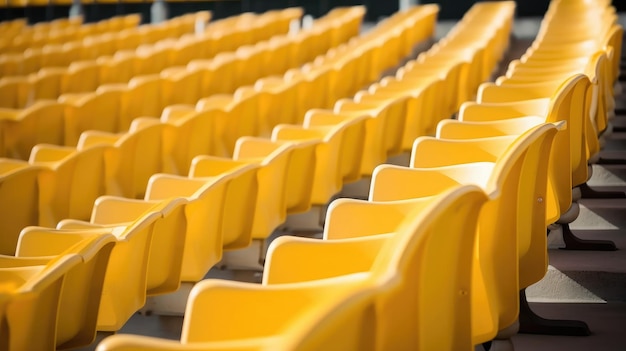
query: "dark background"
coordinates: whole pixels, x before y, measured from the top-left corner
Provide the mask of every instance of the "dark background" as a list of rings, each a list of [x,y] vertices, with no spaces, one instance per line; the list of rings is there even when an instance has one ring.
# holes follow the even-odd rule
[[[324,14],[335,6],[365,5],[367,9],[366,21],[374,21],[398,11],[398,0],[368,0],[364,1],[352,0],[223,0],[197,1],[178,1],[169,3],[169,13],[170,17],[193,11],[204,10],[212,11],[214,20],[249,11],[258,13],[273,9],[295,6],[303,7],[306,13],[318,17]],[[94,0],[94,4],[84,5],[85,22],[92,22],[120,14],[141,13],[143,22],[149,22],[151,2],[138,0],[131,2],[121,1],[117,3],[97,4],[98,0]],[[53,5],[55,0],[51,0],[51,5],[45,6],[17,7],[12,8],[0,7],[0,20],[4,20],[21,17],[27,18],[32,23],[68,16],[69,9],[68,5]],[[426,0],[421,3],[438,3],[441,7],[439,19],[458,19],[477,1],[467,0],[450,0],[430,1]],[[517,17],[542,17],[548,6],[549,0],[520,0],[517,5]],[[614,1],[614,5],[618,11],[626,11],[626,1]],[[8,0],[0,0],[1,3]]]

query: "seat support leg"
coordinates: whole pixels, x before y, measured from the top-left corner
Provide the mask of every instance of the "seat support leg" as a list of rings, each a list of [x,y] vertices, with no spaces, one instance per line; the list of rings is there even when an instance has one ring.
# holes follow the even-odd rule
[[[587,336],[591,334],[591,332],[587,324],[583,321],[571,320],[556,320],[546,319],[537,315],[534,311],[531,310],[526,297],[525,290],[520,290],[520,315],[519,319],[520,323],[520,328],[518,332],[528,334],[555,335],[572,336]]]
[[[607,240],[591,240],[581,239],[575,236],[570,227],[569,224],[562,224],[562,232],[563,238],[565,245],[564,250],[575,250],[598,251],[613,251],[617,250],[615,243],[611,241]]]

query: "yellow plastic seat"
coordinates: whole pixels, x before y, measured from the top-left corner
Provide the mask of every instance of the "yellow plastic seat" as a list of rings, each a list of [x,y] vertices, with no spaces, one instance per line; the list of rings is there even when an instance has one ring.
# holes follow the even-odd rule
[[[245,136],[256,136],[258,131],[257,106],[257,94],[253,91],[247,90],[238,95],[223,94],[219,94],[199,100],[196,104],[196,109],[200,111],[210,111],[213,116],[214,126],[212,137],[214,145],[213,148],[216,156],[232,156],[238,138]]]
[[[405,225],[410,216],[419,216],[427,210],[428,204],[432,199],[418,199],[393,202],[377,203],[355,200],[341,199],[333,202],[329,208],[327,223],[332,223],[335,210],[341,212],[344,206],[349,206],[353,203],[361,203],[364,210],[371,215],[359,219],[372,218],[371,214],[380,211],[390,216],[389,221],[385,219],[372,226],[366,225],[350,228],[354,234],[359,233],[359,238],[326,240],[299,239],[286,237],[278,238],[270,249],[264,279],[264,284],[283,284],[289,282],[298,282],[365,271],[374,271],[379,259],[387,255],[390,244],[404,234]],[[402,316],[401,310],[406,312],[409,304],[408,299],[425,297],[429,294],[428,289],[421,289],[403,292],[408,295],[396,296],[395,303],[399,304],[394,312],[384,309],[381,315],[382,320],[377,322],[377,338],[381,344],[377,343],[378,349],[393,349],[401,346],[412,345],[411,349],[447,349],[445,338],[432,336],[437,340],[430,343],[418,329],[410,328],[411,332],[406,333],[398,328],[400,324],[392,323],[388,324],[395,316],[396,320],[407,318]],[[471,345],[471,340],[460,341],[471,333],[469,315],[463,312],[456,305],[456,321],[464,317],[468,327],[464,330],[456,329],[457,337],[455,341]],[[463,244],[455,249],[470,250],[462,254],[465,259],[472,256],[474,229],[471,224],[460,229],[473,238]],[[306,264],[322,254],[325,258],[323,265],[324,269],[310,269]],[[293,275],[294,271],[284,263],[295,261],[302,263],[301,273]],[[422,304],[415,317],[422,313],[437,313]],[[380,241],[390,232],[394,234],[381,245]],[[437,196],[435,198],[445,197],[459,188]],[[395,250],[403,250],[406,246],[395,246]],[[471,211],[478,211],[481,207],[476,205]],[[456,344],[457,349],[463,349],[467,347]],[[405,323],[413,324],[410,319],[406,319]],[[464,207],[463,216],[468,215],[467,211]],[[448,221],[448,225],[454,225],[452,221]],[[446,312],[440,310],[442,317]],[[350,221],[355,224],[353,216]],[[346,260],[346,254],[351,257]],[[469,264],[465,268],[471,269]],[[403,219],[399,224],[398,219]],[[320,265],[318,260],[315,265]],[[469,277],[458,277],[464,279]],[[444,332],[445,328],[439,331]],[[404,309],[399,306],[404,305]]]
[[[118,125],[121,107],[121,98],[125,91],[115,86],[104,86],[93,92],[76,95],[65,95],[60,97],[59,101],[66,104],[64,118],[65,126],[64,137],[65,135],[64,145],[73,146],[78,144],[82,132],[92,130],[112,133],[118,131]]]
[[[105,171],[103,175],[106,180],[106,194],[117,195],[137,199],[143,197],[150,175],[163,171],[163,160],[164,156],[163,143],[163,134],[168,127],[174,128],[170,125],[161,123],[158,118],[138,118],[133,121],[131,128],[127,133],[115,134],[92,131],[82,133],[78,148],[80,149],[103,144],[108,146],[105,158]]]
[[[82,61],[72,62],[69,66],[61,84],[61,93],[82,93],[95,91],[100,84],[99,80],[100,72],[100,68],[98,64],[94,59],[89,61]]]
[[[100,67],[100,71],[99,80],[101,85],[119,83],[127,83],[135,76],[134,67],[134,61],[135,53],[132,51],[118,51],[112,56],[101,56],[96,59]]]
[[[183,67],[171,67],[161,72],[161,76],[165,78],[163,82],[163,97],[165,100],[161,106],[165,106],[175,104],[195,104],[201,97],[200,93],[202,74],[201,70],[190,70]]]
[[[67,67],[71,61],[68,61],[68,58],[60,45],[46,45],[41,48],[41,53],[42,55],[40,59],[41,67]]]
[[[0,107],[5,108],[17,109],[25,107],[26,103],[26,98],[29,82],[27,77],[21,76],[11,77],[3,76],[0,79]]]
[[[362,288],[354,292],[342,292],[339,297],[325,299],[323,304],[315,304],[316,310],[298,308],[294,315],[281,315],[280,319],[287,329],[279,335],[275,335],[220,341],[194,342],[184,342],[137,335],[120,334],[106,338],[96,347],[100,351],[113,351],[200,350],[279,350],[344,350],[349,349],[374,350],[374,326],[373,305],[378,291],[385,291],[386,287],[377,289],[369,288]],[[245,294],[239,294],[242,298],[253,294],[264,302],[277,304],[282,298],[301,303],[296,307],[307,306],[303,301],[308,297],[313,298],[328,297],[324,290],[335,281],[331,281],[326,284],[317,284],[311,287],[287,286],[276,289],[265,288],[254,291],[252,286]],[[200,282],[203,291],[210,289],[237,289],[225,281],[209,282]],[[347,286],[354,285],[354,278],[340,279]],[[235,291],[226,290],[231,294]],[[362,276],[354,275],[357,279]]]
[[[284,185],[287,179],[288,165],[293,152],[293,146],[289,143],[277,143],[266,139],[250,137],[242,137],[237,142],[233,159],[237,161],[242,161],[260,165],[257,175],[258,179],[258,194],[252,229],[252,239],[264,240],[286,219],[286,197]]]
[[[406,127],[406,123],[408,96],[389,95],[377,92],[369,93],[364,91],[355,94],[355,101],[361,103],[370,104],[368,103],[377,104],[384,108],[387,115],[385,126],[386,133],[385,137],[387,141],[387,156],[393,156],[399,154],[402,150],[402,145],[404,130]]]
[[[314,93],[318,83],[316,80],[319,79],[319,75],[313,74],[309,74],[293,69],[286,72],[284,76],[285,80],[289,82],[293,85],[296,92],[295,115],[296,120],[291,123],[301,124],[303,117],[308,110],[314,108],[325,108],[324,106],[326,101],[325,94]]]
[[[22,59],[22,55],[18,54],[13,54],[7,53],[3,53],[0,57],[0,77],[5,77],[18,76],[23,73],[21,70],[21,64],[20,60]]]
[[[8,159],[0,159],[0,204],[0,230],[2,234],[0,236],[0,254],[7,255],[14,255],[20,231],[27,226],[38,224],[38,214],[39,192],[37,183],[39,175],[43,168],[40,166],[29,165],[27,162]]]
[[[242,137],[237,142],[233,159],[208,157],[206,162],[199,162],[204,169],[215,175],[215,171],[211,171],[209,167],[214,163],[220,164],[221,168],[232,169],[233,165],[249,164],[258,165],[259,167],[256,173],[257,181],[257,196],[252,204],[254,208],[252,218],[246,218],[242,224],[246,226],[251,223],[250,234],[251,240],[243,247],[253,246],[246,251],[252,253],[242,261],[237,258],[233,260],[225,259],[223,264],[234,266],[256,267],[262,261],[266,245],[266,239],[285,221],[287,213],[287,197],[286,192],[289,168],[289,163],[292,159],[295,147],[291,143],[279,142],[274,142],[268,139],[249,137]],[[205,176],[207,171],[201,171],[199,165],[193,165],[189,175],[193,177]],[[239,193],[233,200],[240,204],[241,199]],[[247,234],[239,229],[235,234]]]
[[[189,173],[189,177],[202,179],[222,176],[229,173],[236,174],[226,185],[225,195],[222,214],[223,216],[221,233],[223,250],[234,250],[248,247],[251,242],[252,224],[257,202],[258,184],[257,175],[260,165],[205,155],[194,157]]]
[[[361,174],[365,176],[370,175],[376,165],[386,162],[388,147],[390,143],[397,141],[397,139],[390,140],[386,137],[395,131],[386,128],[387,115],[385,109],[380,107],[376,104],[369,104],[370,109],[367,109],[367,104],[357,103],[351,100],[346,99],[338,100],[333,111],[342,114],[350,113],[356,116],[369,116],[365,123],[365,134],[364,147],[361,162]]]
[[[56,100],[61,94],[62,90],[62,82],[67,73],[67,68],[56,68],[50,67],[48,68],[43,68],[33,75],[29,76],[30,84],[28,87],[27,94],[26,106],[30,106],[35,102],[39,100],[50,99]]]
[[[307,113],[304,126],[280,125],[275,128],[271,138],[278,140],[318,140],[315,150],[315,168],[313,174],[313,184],[311,190],[311,203],[315,205],[324,205],[341,190],[345,178],[349,181],[354,180],[356,174],[360,177],[360,163],[355,161],[360,161],[359,147],[362,146],[363,131],[365,118],[353,118],[335,114],[330,111],[312,110]],[[356,129],[356,134],[352,132]]]
[[[202,280],[211,267],[221,260],[223,248],[223,232],[228,223],[223,223],[224,212],[232,208],[226,208],[226,200],[228,192],[237,177],[244,176],[256,167],[250,165],[237,168],[212,177],[192,178],[162,174],[156,174],[151,177],[146,194],[146,200],[150,201],[166,199],[172,197],[183,197],[187,200],[184,209],[187,225],[185,237],[182,264],[181,280],[187,282],[196,282]]]
[[[151,45],[141,46],[135,50],[135,60],[134,71],[137,76],[136,77],[151,75],[156,75],[169,65],[169,59],[170,53],[174,50],[171,44],[173,39],[165,39],[161,42]]]
[[[165,133],[163,136],[163,148],[166,156],[162,171],[166,173],[182,175],[187,175],[189,168],[194,157],[198,155],[214,155],[213,147],[215,135],[212,131],[214,128],[214,122],[215,115],[210,111],[196,111],[193,106],[181,105],[173,105],[166,108],[161,116],[161,121],[174,126],[173,133]]]
[[[563,81],[563,83],[548,104],[546,121],[554,122],[562,120],[567,122],[567,129],[556,137],[555,146],[553,153],[552,187],[555,189],[554,194],[556,206],[549,206],[549,217],[553,223],[558,220],[562,223],[568,223],[574,220],[578,215],[578,207],[573,197],[572,187],[586,182],[588,169],[586,156],[586,146],[583,135],[585,118],[585,109],[579,106],[584,103],[590,82],[587,77],[580,75],[575,75]],[[519,111],[515,112],[516,108],[507,109],[506,114],[499,113],[497,118],[492,115],[482,114],[484,120],[507,118],[507,116],[515,118],[520,116]],[[460,114],[459,119],[464,120],[479,120],[478,114],[472,113],[472,118]],[[572,169],[571,173],[563,172],[562,169]],[[491,106],[492,111],[496,111],[497,107]],[[513,104],[519,107],[523,102]],[[558,155],[571,155],[571,157],[563,157]],[[480,105],[472,106],[472,110]],[[469,105],[465,112],[470,111]]]
[[[186,240],[186,230],[187,222],[185,214],[185,207],[189,202],[180,196],[163,199],[147,200],[138,200],[109,196],[98,198],[89,223],[93,225],[110,227],[122,226],[135,220],[148,211],[158,212],[161,217],[154,222],[151,239],[147,272],[147,295],[156,295],[175,291],[179,288],[184,247]],[[65,226],[71,224],[71,220],[66,220],[61,225]]]
[[[65,136],[65,123],[64,114],[65,108],[64,104],[54,101],[39,101],[27,108],[22,110],[16,110],[4,115],[0,120],[2,131],[2,135],[0,139],[2,143],[3,156],[20,159],[27,160],[32,149],[36,144],[47,143],[57,145],[63,145]]]
[[[60,293],[59,310],[56,332],[56,349],[65,349],[89,345],[94,341],[96,333],[96,325],[105,274],[111,252],[115,243],[115,237],[106,231],[98,230],[85,231],[77,243],[64,250],[61,255],[72,253],[80,256],[80,263],[67,273]],[[56,245],[62,246],[65,239],[76,240],[76,238],[68,238],[68,233],[58,232],[61,237],[51,241],[50,231],[46,228],[34,227],[28,227],[23,230],[20,236],[15,257],[8,257],[0,256],[0,267],[14,266],[46,265],[55,260],[51,256],[55,256],[59,251]],[[45,233],[43,237],[38,237],[41,232]]]
[[[60,313],[59,308],[59,300],[64,281],[68,272],[76,267],[81,261],[80,255],[72,254],[57,257],[46,265],[0,269],[0,279],[2,283],[3,293],[9,294],[9,300],[5,308],[3,319],[8,331],[4,341],[8,346],[8,350],[24,350],[33,348],[44,350],[56,349],[56,333],[57,319]],[[37,334],[37,338],[32,337]]]
[[[273,127],[282,123],[293,124],[297,123],[301,117],[296,115],[298,112],[296,104],[297,85],[292,81],[289,81],[280,77],[270,77],[260,78],[253,87],[258,91],[260,108],[263,112],[262,115],[268,119],[260,124]],[[265,131],[269,134],[270,130],[259,130],[261,137]]]
[[[72,148],[41,144],[34,147],[28,162],[35,165],[41,165],[46,168],[39,173],[38,180],[39,195],[38,214],[38,225],[49,227],[55,227],[57,222],[65,218],[88,219],[94,201],[100,196],[105,194],[104,161],[104,156],[107,146],[96,146],[80,150]],[[84,177],[87,173],[90,177]]]
[[[312,191],[314,184],[314,177],[316,169],[318,140],[301,140],[287,142],[292,148],[286,168],[286,174],[284,186],[286,199],[285,200],[286,211],[287,215],[302,213],[307,211],[311,208],[312,202]],[[281,142],[272,138],[272,140],[279,143]]]
[[[128,89],[122,97],[121,111],[120,114],[121,119],[118,126],[119,130],[124,131],[129,129],[132,121],[136,118],[141,117],[157,117],[161,115],[161,112],[166,105],[163,97],[161,88],[163,80],[159,75],[153,74],[134,77],[128,84]]]
[[[436,77],[429,79],[426,77],[420,77],[420,79],[407,79],[399,80],[391,78],[386,78],[382,80],[380,85],[371,85],[369,90],[373,90],[376,94],[392,96],[404,96],[408,97],[405,116],[405,127],[403,128],[402,145],[402,150],[407,151],[411,149],[413,140],[418,137],[424,135],[431,135],[437,122],[443,118],[445,114],[439,113],[435,102],[440,94],[442,87],[443,81]]]
[[[155,224],[162,216],[161,211],[157,210],[153,211],[149,210],[141,215],[136,216],[135,220],[120,227],[108,226],[111,233],[118,238],[111,254],[105,277],[103,292],[98,312],[97,331],[117,331],[126,323],[131,316],[144,306],[146,299],[148,265],[153,231]],[[72,240],[73,235],[68,232],[73,231],[79,233],[87,229],[103,229],[107,226],[99,226],[92,224],[73,221],[61,221],[56,228],[68,231],[67,240]],[[94,218],[94,222],[103,222],[108,219],[107,214],[115,213],[115,208],[111,211],[104,210],[98,200],[94,205],[94,213],[99,214]],[[59,240],[56,234],[54,240]],[[104,200],[102,206],[107,204]]]

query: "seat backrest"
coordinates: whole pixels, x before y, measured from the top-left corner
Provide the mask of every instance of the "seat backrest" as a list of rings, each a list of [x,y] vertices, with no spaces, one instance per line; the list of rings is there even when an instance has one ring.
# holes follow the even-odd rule
[[[81,133],[89,130],[93,130],[112,133],[118,131],[118,121],[120,113],[120,106],[122,90],[110,87],[106,87],[95,92],[87,93],[77,99],[68,99],[66,103],[65,114],[65,136],[64,145],[69,145],[73,146],[78,144]]]
[[[27,78],[18,76],[14,77],[6,77],[2,76],[0,80],[0,107],[7,108],[21,108],[25,107],[26,102],[25,100],[29,82]]]
[[[133,120],[139,117],[159,117],[166,101],[163,98],[161,89],[163,78],[156,74],[151,74],[132,78],[128,83],[128,89],[122,98],[120,117],[120,123],[118,126],[119,130],[128,130]]]
[[[233,175],[227,185],[223,209],[222,230],[222,239],[224,250],[230,250],[242,248],[250,246],[253,221],[257,202],[259,184],[257,175],[260,165],[246,162],[208,156],[197,156],[193,161],[188,176],[193,178],[214,177],[227,173]]]
[[[131,129],[117,140],[113,149],[106,154],[106,161],[108,188],[106,193],[119,195],[131,198],[143,198],[150,175],[163,171],[163,137],[164,129],[174,127],[170,125],[162,123],[157,118],[136,118],[131,125]]]
[[[58,315],[56,347],[76,347],[89,345],[95,339],[98,312],[108,261],[116,240],[109,229],[102,229],[86,230],[83,235],[75,232],[66,232],[40,227],[30,227],[22,231],[16,256],[45,256],[59,253],[52,250],[50,246],[58,250],[55,243],[50,242],[61,238],[57,235],[74,236],[78,241],[61,252],[66,253],[75,253],[81,257],[81,263],[66,276],[61,293],[59,309],[64,312]]]
[[[185,214],[187,225],[184,244],[181,278],[182,281],[196,282],[202,279],[211,267],[222,258],[222,222],[226,189],[230,180],[228,175],[194,179],[185,177],[163,174],[155,174],[150,179],[146,193],[146,200],[162,200],[172,197],[184,197],[189,201],[185,205]]]
[[[376,307],[380,309],[378,325],[377,343],[378,349],[395,349],[408,347],[412,349],[429,350],[473,350],[471,319],[472,261],[478,215],[487,198],[484,192],[475,186],[461,186],[437,196],[425,207],[421,206],[408,216],[395,235],[389,239],[377,257],[371,269],[372,274],[382,281],[400,279],[399,287],[378,298]]]
[[[64,77],[67,73],[67,68],[44,68],[29,77],[31,82],[28,88],[26,103],[26,107],[41,99],[57,99],[61,94],[61,87]]]
[[[73,152],[68,156],[59,161],[52,164],[50,169],[39,174],[38,182],[40,194],[39,201],[39,225],[53,227],[62,219],[69,218],[88,220],[90,215],[93,203],[100,196],[105,194],[104,167],[104,155],[108,147],[100,145]],[[33,152],[37,152],[37,146]]]
[[[314,154],[313,162],[304,168],[314,167],[308,171],[310,172],[309,198],[310,202],[307,206],[311,204],[322,204],[328,201],[330,197],[339,191],[342,185],[341,176],[339,168],[339,159],[341,138],[341,134],[335,131],[341,128],[323,127],[306,128],[299,126],[283,125],[279,125],[274,128],[272,140],[281,141],[290,141],[296,143],[312,143]],[[296,188],[300,182],[295,180],[296,174],[289,169],[288,179],[294,180],[288,185],[289,189],[288,195],[292,191],[301,192],[304,190]]]
[[[9,333],[8,341],[10,350],[19,350],[32,348],[43,349],[56,349],[57,319],[60,314],[59,304],[62,288],[67,274],[77,266],[81,260],[80,256],[75,254],[68,254],[56,257],[45,266],[39,266],[20,268],[21,271],[27,270],[27,278],[14,293],[3,317],[7,322]],[[36,334],[38,338],[32,338]]]
[[[7,255],[14,255],[20,231],[27,226],[38,224],[38,205],[39,193],[37,183],[39,173],[43,168],[39,166],[29,165],[25,162],[21,162],[5,159],[0,159],[0,166],[2,170],[0,176],[0,226],[2,234],[0,237],[0,254]]]
[[[234,160],[256,163],[261,166],[257,174],[259,187],[252,231],[252,238],[263,239],[268,237],[286,218],[286,197],[284,184],[286,180],[288,162],[293,150],[293,146],[286,143],[275,143],[266,139],[247,137],[243,137],[237,140],[234,153]]]
[[[336,102],[333,111],[341,114],[348,113],[357,116],[368,116],[365,125],[365,133],[364,148],[361,163],[361,175],[369,175],[377,165],[384,162],[387,158],[387,153],[389,142],[387,138],[387,130],[385,126],[386,116],[385,110],[372,106],[368,110],[364,104],[360,104],[348,99],[343,99]]]
[[[69,65],[68,70],[61,84],[61,93],[79,93],[95,91],[99,85],[100,67],[98,63],[94,60],[88,61],[80,61],[74,62]]]

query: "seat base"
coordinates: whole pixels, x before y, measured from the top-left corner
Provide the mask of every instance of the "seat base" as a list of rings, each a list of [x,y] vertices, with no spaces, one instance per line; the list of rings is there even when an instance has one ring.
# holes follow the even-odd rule
[[[520,313],[519,317],[520,325],[519,332],[527,334],[555,335],[572,336],[587,336],[591,334],[591,332],[587,324],[583,321],[571,320],[553,320],[544,318],[537,315],[530,307],[526,298],[525,290],[520,290]]]

